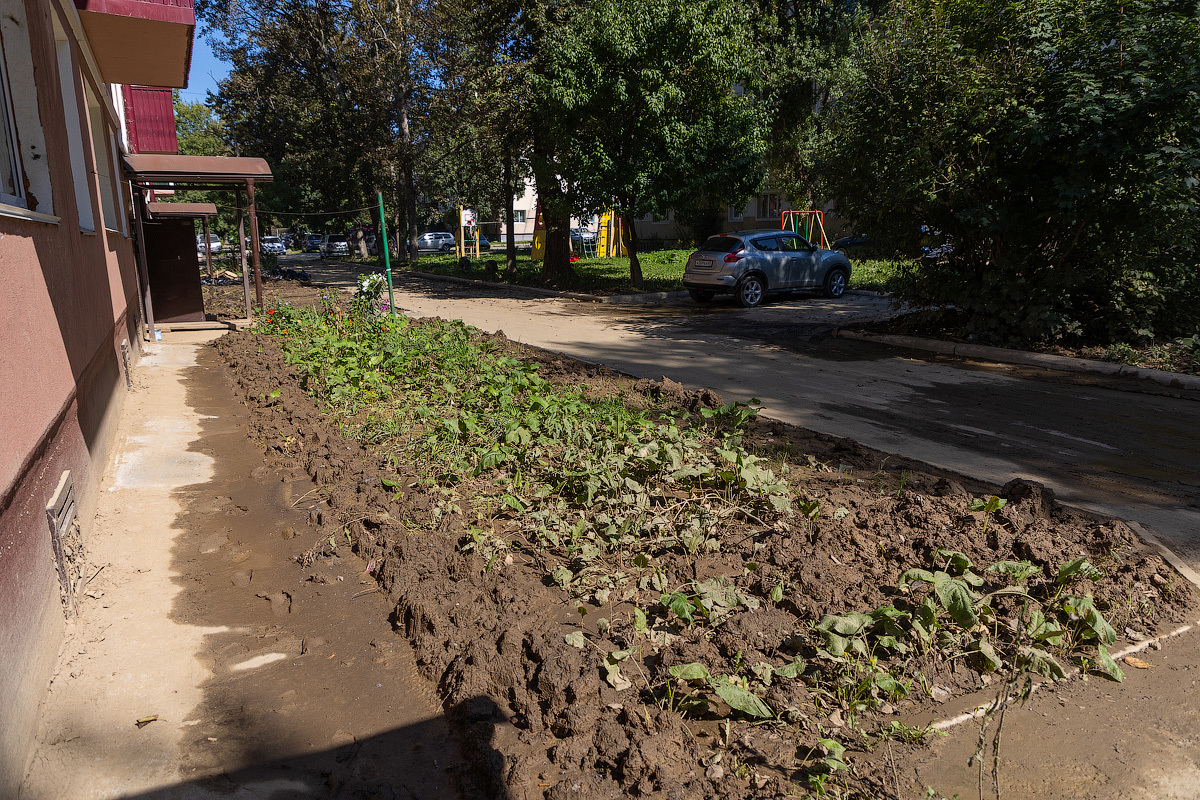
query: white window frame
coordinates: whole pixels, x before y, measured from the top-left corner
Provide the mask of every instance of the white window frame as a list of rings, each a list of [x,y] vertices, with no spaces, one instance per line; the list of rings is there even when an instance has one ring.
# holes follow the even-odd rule
[[[55,41],[61,97],[63,103],[73,186],[80,230],[85,233],[96,233],[93,199],[83,144],[83,131],[80,116],[71,43],[55,17]]]
[[[513,224],[526,224],[527,211],[524,209],[513,209]]]
[[[18,142],[15,118],[13,112],[13,101],[11,95],[5,52],[2,40],[0,40],[0,103],[2,114],[0,125],[4,126],[4,141],[12,167],[12,181],[17,194],[9,194],[0,187],[0,203],[27,208],[24,192],[24,179],[21,154]]]
[[[744,220],[745,213],[747,209],[747,205],[743,205],[740,210],[731,205],[728,208],[728,221],[733,222],[740,222]]]

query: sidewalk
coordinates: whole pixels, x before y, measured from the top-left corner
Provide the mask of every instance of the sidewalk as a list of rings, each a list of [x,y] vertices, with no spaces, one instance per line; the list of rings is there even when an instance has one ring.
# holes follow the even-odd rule
[[[379,592],[360,596],[363,565],[346,549],[303,570],[290,560],[323,534],[305,523],[322,502],[301,470],[265,467],[262,451],[246,437],[246,416],[211,348],[203,346],[220,332],[175,332],[152,346],[135,370],[136,387],[127,400],[87,548],[94,578],[63,646],[21,800],[73,800],[85,798],[249,798],[327,796],[366,797],[386,786],[402,797],[454,798],[445,772],[455,761],[433,692],[417,676],[410,649],[386,622],[391,609]]]

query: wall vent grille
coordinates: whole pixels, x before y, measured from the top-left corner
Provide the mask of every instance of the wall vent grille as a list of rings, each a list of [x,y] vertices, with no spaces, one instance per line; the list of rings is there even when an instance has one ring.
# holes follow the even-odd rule
[[[60,596],[66,616],[70,619],[76,615],[80,598],[84,585],[83,571],[86,560],[79,521],[71,471],[63,472],[53,498],[46,508],[60,584]]]

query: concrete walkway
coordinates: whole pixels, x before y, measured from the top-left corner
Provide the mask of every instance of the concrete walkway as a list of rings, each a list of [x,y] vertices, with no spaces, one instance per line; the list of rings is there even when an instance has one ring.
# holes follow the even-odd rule
[[[265,467],[262,452],[246,437],[246,415],[212,349],[203,345],[220,332],[168,332],[139,363],[114,446],[116,455],[104,479],[95,523],[86,541],[91,573],[98,570],[65,641],[20,800],[142,798],[418,797],[445,800],[456,796],[445,773],[457,763],[432,689],[417,677],[412,653],[387,622],[391,608],[380,593],[361,596],[363,565],[346,549],[303,570],[291,560],[321,536],[305,522],[322,504],[303,472]]]

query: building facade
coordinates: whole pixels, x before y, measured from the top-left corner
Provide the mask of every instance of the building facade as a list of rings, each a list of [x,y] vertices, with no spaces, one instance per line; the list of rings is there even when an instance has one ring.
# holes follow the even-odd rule
[[[0,587],[0,797],[15,797],[29,757],[39,704],[45,694],[75,597],[82,589],[91,512],[129,379],[129,368],[140,355],[142,336],[138,273],[131,223],[131,187],[122,174],[121,157],[130,149],[123,84],[186,87],[195,19],[190,0],[0,0],[0,263],[3,267],[0,373]]]

